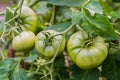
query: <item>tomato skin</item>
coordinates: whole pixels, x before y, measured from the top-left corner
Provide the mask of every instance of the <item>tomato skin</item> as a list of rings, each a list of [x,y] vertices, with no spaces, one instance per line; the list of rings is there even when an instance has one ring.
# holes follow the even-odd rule
[[[29,50],[33,48],[35,43],[35,34],[33,32],[29,31],[24,31],[20,33],[21,34],[13,38],[12,43],[13,48],[17,51],[25,51]]]
[[[102,37],[97,37],[94,39],[93,40],[91,44],[87,46],[86,46],[85,42],[88,38],[88,35],[83,31],[79,31],[75,33],[70,37],[70,38],[67,45],[67,50],[70,57],[72,61],[82,69],[91,69],[97,67],[106,59],[108,52],[107,46],[106,45]]]
[[[51,18],[52,14],[52,10],[54,10],[52,8],[48,8],[45,12],[46,13],[42,14],[43,19],[49,22]]]
[[[29,7],[24,5],[23,7],[22,5],[22,8],[20,18],[23,24],[21,25],[24,30],[26,30],[30,31],[35,32],[37,28],[38,21],[36,13],[30,8]]]
[[[39,32],[37,36],[36,35],[35,47],[38,53],[45,57],[49,57],[47,58],[52,57],[55,55],[55,54],[58,47],[62,40],[63,40],[63,41],[58,52],[58,54],[62,53],[64,51],[66,42],[65,37],[64,37],[61,35],[54,36],[53,39],[52,37],[50,41],[47,41],[50,36],[57,34],[58,34],[60,33],[53,30],[47,30],[45,31]],[[49,36],[46,36],[47,35]]]

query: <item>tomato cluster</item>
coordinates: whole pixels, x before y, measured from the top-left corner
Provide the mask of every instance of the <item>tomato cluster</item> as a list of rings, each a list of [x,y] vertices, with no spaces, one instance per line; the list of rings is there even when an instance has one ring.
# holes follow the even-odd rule
[[[85,31],[81,30],[74,33],[73,33],[67,42],[67,46],[66,45],[66,41],[65,36],[64,37],[61,33],[54,30],[49,30],[41,31],[35,36],[34,32],[36,31],[37,27],[37,21],[38,23],[37,17],[34,11],[30,8],[26,6],[23,6],[21,12],[20,18],[21,20],[24,24],[21,25],[23,29],[23,32],[22,32],[17,36],[13,38],[12,44],[13,48],[17,51],[28,51],[32,49],[35,46],[36,51],[43,57],[48,58],[54,57],[56,54],[57,56],[60,55],[65,49],[66,46],[67,48],[67,51],[71,59],[71,61],[80,67],[80,68],[85,69],[91,69],[97,67],[106,59],[108,52],[108,50],[103,38],[99,36],[95,38],[91,39],[89,39],[88,35]]]

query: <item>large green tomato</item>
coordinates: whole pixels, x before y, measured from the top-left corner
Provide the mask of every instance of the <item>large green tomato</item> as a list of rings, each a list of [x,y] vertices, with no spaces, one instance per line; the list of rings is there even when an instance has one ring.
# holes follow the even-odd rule
[[[33,32],[29,31],[24,31],[20,33],[21,34],[13,38],[12,44],[13,48],[17,51],[27,51],[33,48],[35,43],[35,34]]]
[[[88,35],[83,31],[79,31],[75,33],[70,37],[70,38],[67,45],[67,50],[70,57],[72,61],[82,69],[91,69],[97,67],[106,59],[108,52],[107,46],[106,45],[102,37],[97,37],[91,41],[89,43],[88,39]]]
[[[35,46],[38,53],[45,57],[49,57],[47,58],[52,57],[55,55],[55,54],[58,48],[58,47],[60,44],[61,43],[61,45],[59,49],[58,54],[62,53],[65,48],[65,46],[66,42],[65,37],[61,36],[63,35],[58,35],[51,38],[49,37],[53,35],[59,34],[60,33],[52,30],[45,30],[47,31],[43,31],[39,33],[38,34],[36,37]],[[62,41],[62,43],[60,42]]]
[[[36,31],[37,27],[38,20],[36,15],[34,11],[30,8],[26,6],[22,6],[21,15],[20,14],[21,25],[23,29],[24,27],[24,30],[28,30],[34,32]]]

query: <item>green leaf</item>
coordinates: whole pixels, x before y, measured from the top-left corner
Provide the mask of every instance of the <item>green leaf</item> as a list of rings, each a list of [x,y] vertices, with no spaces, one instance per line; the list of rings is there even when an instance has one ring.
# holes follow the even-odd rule
[[[65,23],[61,23],[53,25],[44,29],[45,30],[54,30],[60,32],[61,32],[67,29],[71,24],[71,22],[63,22]]]
[[[16,62],[12,59],[6,59],[0,62],[0,71],[3,71],[1,72],[0,73],[0,74],[5,73],[11,71],[14,67],[13,63],[14,65],[15,63]]]
[[[64,6],[60,6],[62,7],[59,7],[56,13],[56,23],[66,22],[67,21],[71,19],[72,12],[69,7]]]
[[[36,73],[32,71],[30,72],[29,72],[26,74],[28,79],[29,80],[39,80],[40,76],[41,75],[36,74]]]
[[[120,47],[115,54],[115,59],[119,61],[120,63]]]
[[[1,80],[9,80],[8,77],[4,76],[6,77],[0,77]]]
[[[83,2],[87,1],[85,0],[47,0],[47,2],[54,5],[63,6],[73,6],[71,7],[75,6],[73,7],[77,6],[81,6]]]
[[[99,78],[100,74],[98,69],[96,68],[97,69],[86,70],[82,70],[76,66],[74,64],[73,69],[73,71],[71,80],[79,80],[77,79],[82,80],[99,80]],[[93,74],[94,74],[94,75],[93,76]]]
[[[97,13],[103,14],[103,12],[102,8],[99,3],[100,2],[96,1],[92,0],[86,7],[88,9],[93,16],[96,12]]]
[[[97,13],[93,16],[91,16],[91,15],[87,9],[84,9],[83,12],[84,12],[84,16],[91,25],[95,25],[93,26],[96,27],[99,31],[100,29],[100,31],[99,35],[103,37],[107,40],[114,40],[119,39],[118,35],[114,32],[114,30],[113,26],[110,22],[108,18],[103,15],[102,15],[98,13]]]
[[[110,54],[104,62],[102,66],[102,76],[106,77],[107,79],[108,80],[119,80],[120,78],[119,73],[120,75],[120,63],[119,62],[115,60],[115,56],[111,55]]]
[[[99,34],[99,30],[88,22],[87,20],[83,20],[83,23],[81,25],[82,29],[88,33],[89,37],[92,37],[90,38],[95,37]]]
[[[29,56],[25,58],[24,62],[28,62],[31,63],[37,59],[38,55],[39,54],[36,53],[32,54]]]
[[[7,24],[6,25],[6,31],[9,31],[10,28],[14,26],[15,26],[15,20],[13,20],[8,23],[7,22],[13,18],[14,16],[10,8],[9,7],[7,8],[6,9],[5,21]]]
[[[112,11],[112,6],[111,6],[109,1],[112,1],[110,0],[99,0],[100,2],[100,4],[102,8],[105,13],[108,13]]]
[[[19,68],[15,69],[15,70],[12,76],[12,80],[28,80],[26,76],[26,73],[24,69],[20,69]]]
[[[14,59],[4,59],[4,60],[0,62],[0,79],[5,80],[7,80],[9,75],[12,74],[10,72],[14,69],[17,63],[16,62]]]
[[[79,24],[80,21],[83,17],[83,13],[81,12],[74,12],[72,16],[72,24]]]
[[[69,78],[69,75],[64,64],[65,64],[65,61],[64,56],[60,56],[56,58],[54,65],[55,73],[58,74],[59,73],[60,78]],[[65,80],[67,79],[62,79]],[[56,80],[57,80],[57,79],[56,78]]]

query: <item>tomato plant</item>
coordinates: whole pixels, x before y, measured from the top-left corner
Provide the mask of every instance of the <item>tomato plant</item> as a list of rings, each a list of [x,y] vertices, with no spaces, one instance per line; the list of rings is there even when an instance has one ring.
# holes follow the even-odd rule
[[[9,0],[12,5],[10,5],[3,10],[3,12],[0,12],[0,80],[102,80],[120,80],[120,75],[119,77],[120,71],[120,32],[120,5],[119,0],[19,0],[14,4],[12,4],[13,0]],[[3,5],[6,1],[1,0]],[[1,16],[4,17],[1,20]],[[1,10],[1,5],[0,8]]]

